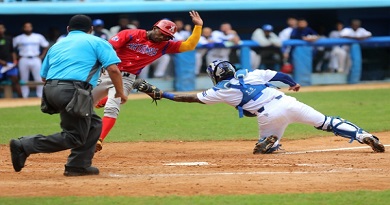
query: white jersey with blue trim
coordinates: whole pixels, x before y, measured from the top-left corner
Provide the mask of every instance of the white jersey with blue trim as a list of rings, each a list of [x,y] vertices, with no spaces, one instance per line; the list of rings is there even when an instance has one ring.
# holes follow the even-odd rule
[[[220,88],[214,87],[202,92],[197,94],[198,99],[202,102],[206,104],[226,103],[234,107],[240,104],[243,97],[243,93],[239,89],[233,88]],[[255,101],[251,100],[243,106],[243,109],[248,111],[252,113],[255,113],[262,107],[277,96],[284,94],[284,93],[278,90],[271,87],[267,87],[262,91],[262,95],[257,99]],[[255,85],[266,84],[276,75],[277,71],[267,70],[254,70],[253,72],[249,72],[244,78],[244,83],[246,84]],[[239,81],[235,78],[225,82],[235,85],[239,85]]]
[[[36,57],[40,55],[40,48],[43,47],[48,47],[50,43],[46,40],[44,36],[38,33],[32,33],[29,35],[23,34],[16,36],[13,40],[13,44],[14,48],[17,48],[19,52],[18,54],[23,57],[26,57],[31,56]]]

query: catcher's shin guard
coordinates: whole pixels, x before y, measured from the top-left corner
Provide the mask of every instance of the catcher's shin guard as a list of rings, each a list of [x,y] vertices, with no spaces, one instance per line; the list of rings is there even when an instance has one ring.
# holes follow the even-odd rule
[[[366,137],[371,137],[372,135],[368,133],[358,126],[346,120],[339,117],[331,117],[325,116],[325,118],[324,122],[321,126],[317,127],[316,128],[320,130],[329,131],[327,132],[332,132],[337,136],[345,137],[350,139],[350,144],[353,140],[357,140],[360,143],[364,143],[363,140]]]

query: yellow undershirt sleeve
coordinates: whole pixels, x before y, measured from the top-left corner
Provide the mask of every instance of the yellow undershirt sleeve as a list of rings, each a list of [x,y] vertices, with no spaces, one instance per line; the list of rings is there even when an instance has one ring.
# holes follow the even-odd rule
[[[193,50],[195,49],[197,45],[201,35],[202,30],[202,26],[198,25],[195,25],[195,26],[192,33],[186,41],[182,42],[182,43],[179,48],[179,52],[183,52]]]

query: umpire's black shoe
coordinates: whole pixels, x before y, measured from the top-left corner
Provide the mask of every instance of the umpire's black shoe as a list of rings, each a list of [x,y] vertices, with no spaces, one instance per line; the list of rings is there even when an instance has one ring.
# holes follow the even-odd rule
[[[64,175],[67,176],[77,176],[94,175],[98,175],[99,173],[99,169],[95,167],[91,166],[86,168],[79,167],[75,167],[67,166],[65,164],[65,170]]]
[[[26,160],[28,156],[24,151],[23,147],[19,139],[11,139],[10,144],[10,148],[11,156],[13,167],[16,172],[20,172],[23,167],[24,167],[25,163]]]

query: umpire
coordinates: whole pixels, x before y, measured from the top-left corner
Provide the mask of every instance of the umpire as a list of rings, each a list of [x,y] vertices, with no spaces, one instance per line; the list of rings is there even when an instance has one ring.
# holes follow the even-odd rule
[[[50,114],[59,113],[61,121],[60,124],[62,131],[51,135],[46,136],[39,134],[31,136],[25,136],[18,139],[11,139],[10,144],[11,157],[14,170],[18,173],[24,167],[26,159],[30,154],[41,153],[49,153],[72,149],[65,166],[64,176],[99,175],[99,169],[95,167],[91,166],[96,144],[100,135],[102,125],[101,118],[90,108],[91,114],[86,116],[79,116],[65,108],[76,94],[80,92],[88,93],[86,94],[88,101],[83,102],[83,107],[90,100],[92,100],[91,91],[96,85],[102,68],[107,71],[114,84],[117,100],[124,104],[128,98],[123,93],[122,79],[121,74],[117,66],[120,61],[111,45],[106,41],[90,34],[93,29],[90,17],[83,15],[75,15],[70,20],[67,28],[68,35],[50,48],[43,62],[41,73],[42,81],[45,82],[41,107],[42,111]],[[46,105],[44,110],[42,105]]]

